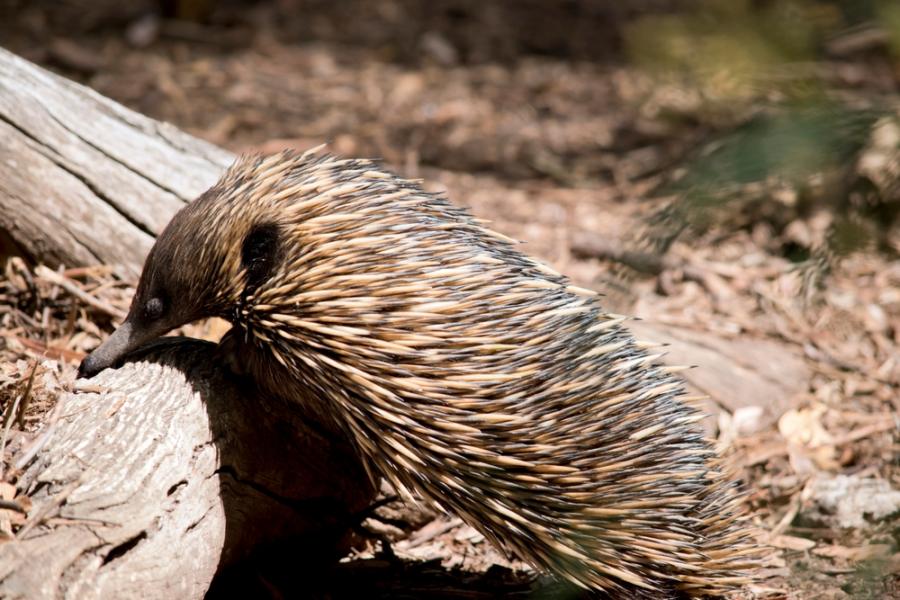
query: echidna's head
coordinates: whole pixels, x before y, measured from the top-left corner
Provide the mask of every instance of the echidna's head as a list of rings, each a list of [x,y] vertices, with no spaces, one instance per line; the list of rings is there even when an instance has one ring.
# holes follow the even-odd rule
[[[239,162],[212,188],[177,213],[158,238],[146,259],[140,280],[126,320],[104,343],[82,361],[78,376],[89,377],[116,363],[135,348],[187,323],[214,316],[231,320],[240,309],[242,302],[266,276],[278,251],[278,225],[265,212],[267,203],[257,201],[266,190],[250,189],[244,184],[250,182],[258,186],[261,180],[255,178],[251,167],[261,165],[262,157],[249,157]]]
[[[223,317],[244,330],[246,339],[297,376],[311,386],[326,382],[341,390],[351,383],[335,379],[353,372],[355,380],[386,377],[408,383],[411,372],[397,362],[403,356],[433,374],[433,361],[445,350],[453,354],[446,362],[461,373],[467,369],[459,357],[475,356],[496,345],[496,326],[539,317],[552,303],[571,303],[562,278],[516,252],[509,240],[483,228],[464,211],[365,160],[339,159],[330,155],[285,153],[278,155],[245,157],[236,162],[216,185],[179,212],[159,237],[146,261],[127,321],[82,363],[79,374],[89,376],[113,365],[134,348],[184,324],[210,316]],[[504,354],[492,351],[488,357],[496,370],[502,370]],[[367,381],[362,391],[388,389]],[[481,358],[477,368],[490,370]],[[525,290],[514,290],[524,280]]]

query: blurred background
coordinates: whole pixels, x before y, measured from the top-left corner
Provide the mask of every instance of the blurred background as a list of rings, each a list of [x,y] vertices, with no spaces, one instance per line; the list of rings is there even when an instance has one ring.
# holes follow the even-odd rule
[[[579,284],[603,292],[606,307],[668,327],[669,343],[699,346],[713,362],[727,355],[728,365],[699,364],[719,379],[691,382],[712,397],[712,433],[741,467],[757,520],[779,552],[758,591],[778,598],[900,598],[900,439],[900,95],[900,4],[894,0],[515,0],[342,0],[0,0],[0,45],[156,119],[164,120],[233,152],[305,149],[327,142],[339,154],[383,158],[388,166],[465,206]],[[446,566],[473,566],[459,549],[484,540],[450,535],[438,553]],[[92,334],[98,342],[111,327],[103,323]],[[742,400],[729,402],[729,385]]]
[[[817,257],[831,266],[826,250],[842,254],[869,247],[896,256],[896,165],[892,149],[900,40],[900,5],[888,0],[634,0],[622,3],[575,0],[465,1],[139,0],[135,2],[4,0],[0,40],[10,50],[77,80],[137,110],[236,151],[314,146],[325,140],[339,153],[380,157],[413,178],[434,169],[492,177],[491,181],[527,194],[530,187],[547,185],[566,190],[592,187],[594,199],[632,203],[677,195],[683,202],[655,221],[648,250],[668,247],[674,234],[702,232],[715,224],[744,229],[762,225],[778,236],[772,249],[794,262]],[[833,218],[816,232],[789,224],[822,208]],[[517,213],[530,219],[533,202],[514,202]],[[558,248],[542,252],[554,260],[567,260]]]

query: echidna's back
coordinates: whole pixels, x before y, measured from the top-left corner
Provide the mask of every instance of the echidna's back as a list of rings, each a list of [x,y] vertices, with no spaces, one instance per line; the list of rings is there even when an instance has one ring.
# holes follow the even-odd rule
[[[321,395],[372,465],[398,487],[424,495],[457,514],[499,544],[586,587],[617,592],[625,590],[680,590],[696,595],[732,588],[740,582],[746,554],[752,554],[730,479],[721,475],[717,458],[698,425],[701,414],[682,400],[682,384],[623,329],[622,318],[604,313],[593,293],[571,286],[565,278],[522,254],[512,243],[441,199],[378,169],[372,162],[288,156],[280,179],[270,175],[273,219],[288,232],[284,259],[272,278],[256,291],[248,308],[249,330],[297,382]]]

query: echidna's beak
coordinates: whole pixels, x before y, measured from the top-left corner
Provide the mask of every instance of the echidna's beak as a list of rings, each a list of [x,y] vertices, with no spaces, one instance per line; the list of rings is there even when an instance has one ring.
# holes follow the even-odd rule
[[[107,368],[114,365],[129,352],[145,342],[158,336],[157,332],[141,330],[140,328],[135,328],[130,320],[126,320],[105,342],[84,358],[79,367],[77,375],[81,378],[90,378]]]

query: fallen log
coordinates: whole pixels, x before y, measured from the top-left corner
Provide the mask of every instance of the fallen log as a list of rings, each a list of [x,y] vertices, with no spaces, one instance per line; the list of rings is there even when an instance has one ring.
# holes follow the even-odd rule
[[[202,598],[216,574],[269,547],[291,548],[287,557],[308,568],[312,558],[319,567],[341,557],[354,516],[370,504],[375,495],[355,454],[343,439],[334,439],[292,408],[256,396],[255,389],[216,366],[215,344],[167,337],[119,369],[105,371],[90,381],[79,380],[74,391],[61,397],[45,431],[33,442],[42,446],[28,456],[17,485],[33,504],[16,540],[0,544],[0,598]]]
[[[154,239],[178,209],[212,185],[233,158],[231,154],[191,136],[166,123],[160,123],[128,109],[87,88],[42,69],[0,48],[0,229],[6,237],[0,240],[0,251],[19,254],[50,266],[77,266],[101,263],[116,266],[120,275],[135,278]]]

